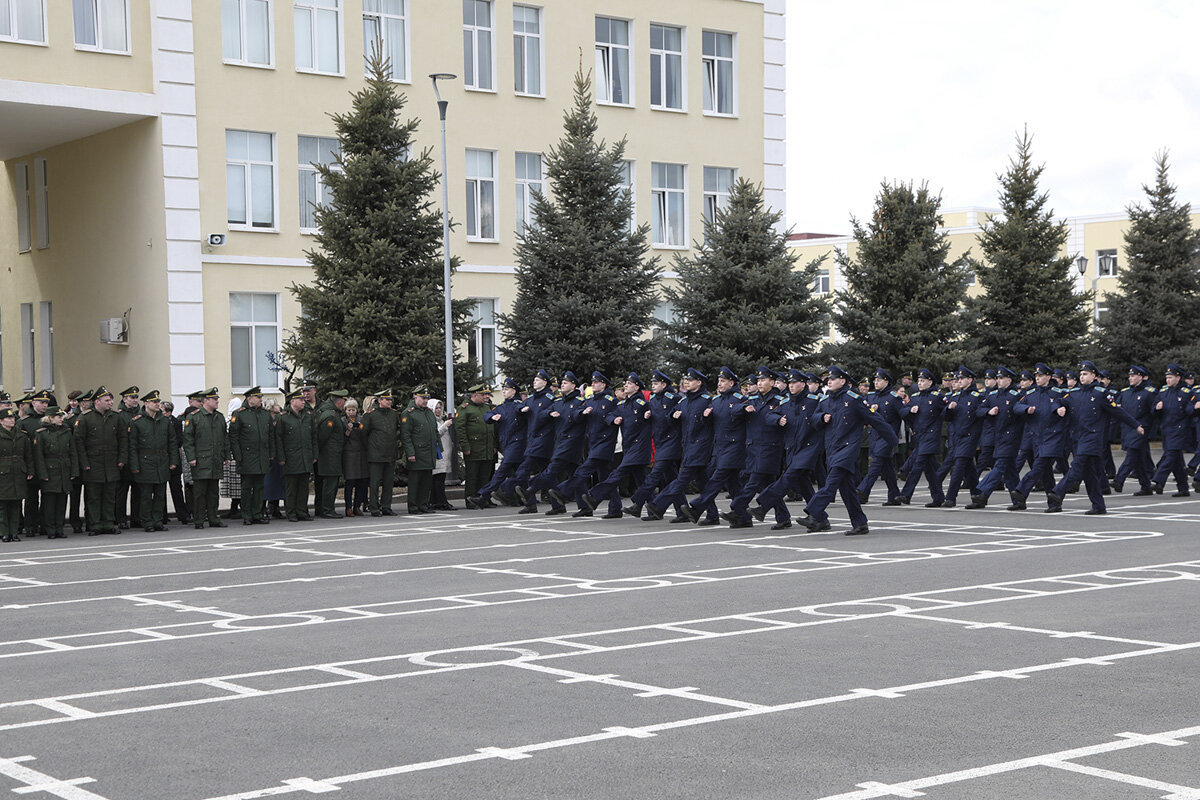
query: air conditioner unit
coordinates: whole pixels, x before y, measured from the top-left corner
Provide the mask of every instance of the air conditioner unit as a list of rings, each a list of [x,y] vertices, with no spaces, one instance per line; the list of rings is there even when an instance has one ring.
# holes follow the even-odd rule
[[[103,343],[118,344],[127,344],[125,327],[123,318],[110,318],[101,320],[101,328],[100,341]]]

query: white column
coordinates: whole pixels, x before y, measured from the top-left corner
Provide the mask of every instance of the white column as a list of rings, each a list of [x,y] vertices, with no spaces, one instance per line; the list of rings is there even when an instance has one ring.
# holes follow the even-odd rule
[[[764,38],[763,47],[764,97],[763,145],[764,169],[764,202],[767,207],[785,213],[779,225],[781,232],[786,229],[786,104],[785,100],[786,80],[786,47],[785,0],[764,0]]]

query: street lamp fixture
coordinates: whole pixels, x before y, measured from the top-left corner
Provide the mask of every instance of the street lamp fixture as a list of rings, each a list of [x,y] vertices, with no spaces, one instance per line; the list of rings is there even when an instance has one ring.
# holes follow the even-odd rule
[[[448,415],[454,414],[455,404],[452,309],[451,264],[449,237],[449,231],[446,123],[448,100],[442,99],[438,87],[438,80],[455,80],[457,76],[450,73],[434,73],[430,75],[439,111],[441,126],[442,168],[441,180],[443,191],[442,216],[443,226],[444,296],[445,363],[446,379],[446,410]]]
[[[1088,260],[1086,256],[1080,255],[1075,260],[1075,265],[1080,275],[1084,275],[1086,271]]]
[[[1099,326],[1099,305],[1097,293],[1097,286],[1099,274],[1091,280],[1093,307],[1093,331],[1097,330]],[[1088,262],[1087,256],[1080,255],[1075,259],[1074,263],[1081,277],[1085,276]]]

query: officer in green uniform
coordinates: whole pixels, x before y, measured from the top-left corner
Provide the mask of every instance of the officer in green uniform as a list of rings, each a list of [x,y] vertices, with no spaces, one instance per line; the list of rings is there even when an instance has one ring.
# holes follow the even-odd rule
[[[381,391],[377,396],[378,406],[363,417],[364,432],[367,440],[367,455],[369,475],[368,507],[373,517],[395,515],[391,507],[394,484],[395,461],[398,450],[398,429],[400,417],[393,408],[394,398],[393,390],[389,388]]]
[[[11,409],[0,410],[0,532],[3,542],[21,541],[18,535],[22,502],[26,496],[26,483],[34,477],[35,467],[30,440],[23,431],[17,429],[17,414]]]
[[[317,385],[314,379],[305,377],[300,387],[304,400],[304,413],[309,421],[313,431],[314,453],[316,448],[316,427],[320,406],[317,399]],[[323,484],[322,476],[318,470],[316,460],[311,466],[314,495],[315,501],[314,506],[319,505]]]
[[[469,388],[469,403],[458,410],[454,423],[458,443],[463,455],[465,467],[465,497],[474,497],[485,484],[491,479],[496,457],[496,426],[487,424],[486,417],[492,408],[490,402],[491,387],[483,383]]]
[[[219,517],[219,483],[223,474],[225,462],[230,458],[225,417],[217,409],[219,401],[219,390],[214,387],[203,393],[201,408],[183,421],[183,447],[193,475],[195,504],[193,519],[195,528],[203,529],[206,519],[210,527],[226,527]]]
[[[75,428],[75,440],[80,468],[84,485],[88,535],[111,534],[119,533],[114,516],[117,490],[121,468],[127,463],[128,445],[128,428],[113,409],[113,394],[101,385],[92,394],[94,410],[80,416]]]
[[[432,471],[440,452],[440,447],[436,417],[428,407],[429,391],[425,385],[414,388],[412,400],[401,415],[400,430],[400,439],[407,462],[408,480],[408,513],[413,514],[431,513],[429,504],[432,485]]]
[[[313,518],[308,513],[308,495],[309,477],[313,468],[315,454],[313,432],[310,414],[305,411],[305,402],[302,390],[297,390],[286,395],[290,407],[277,418],[275,425],[275,444],[276,460],[284,472],[285,490],[285,514],[288,521],[309,521]]]
[[[327,519],[343,518],[343,514],[336,511],[336,499],[338,483],[342,473],[342,456],[348,429],[342,424],[342,415],[348,393],[344,388],[329,391],[326,401],[318,409],[315,431],[316,459],[316,473],[319,478],[319,492],[316,498],[316,516]]]
[[[275,437],[271,415],[263,407],[263,394],[260,387],[253,387],[244,393],[245,402],[242,407],[232,414],[229,426],[229,436],[232,453],[241,477],[241,509],[243,525],[268,524],[269,520],[264,513],[264,489],[265,477],[270,467],[270,461],[274,456]]]
[[[42,420],[51,401],[51,396],[48,390],[43,390],[28,397],[30,411],[28,416],[18,420],[17,427],[32,441],[37,430],[42,427]],[[34,480],[27,483],[22,528],[29,537],[47,533],[41,523],[41,516],[39,512],[39,481]]]
[[[72,489],[70,499],[71,524],[74,533],[81,533],[87,528],[85,515],[86,507],[84,500],[84,483],[82,477],[82,467],[80,473],[72,482]],[[72,447],[77,450],[76,437],[77,426],[80,419],[93,411],[94,390],[86,389],[81,392],[77,399],[79,404],[76,414],[67,420],[66,424],[72,431]]]
[[[165,531],[166,487],[172,473],[180,467],[179,446],[173,425],[161,411],[161,396],[156,389],[142,397],[143,411],[132,419],[129,430],[129,452],[131,472],[135,484],[140,490],[140,502],[139,517],[146,532]]]
[[[132,464],[128,463],[121,470],[121,475],[116,494],[115,519],[120,529],[127,529],[131,526],[138,527],[142,525],[140,518],[140,497],[141,487],[134,479],[132,473]],[[130,386],[120,392],[120,404],[117,411],[127,428],[141,411],[139,399],[140,389],[136,386]]]
[[[50,406],[45,409],[44,417],[46,424],[35,432],[32,443],[36,473],[41,493],[41,524],[48,538],[67,538],[64,529],[68,497],[79,472],[78,454],[74,445],[72,428],[64,424],[63,410],[56,406]]]

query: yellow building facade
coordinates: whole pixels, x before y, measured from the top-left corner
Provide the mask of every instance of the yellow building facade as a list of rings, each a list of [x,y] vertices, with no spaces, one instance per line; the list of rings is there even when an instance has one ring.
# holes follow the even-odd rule
[[[304,251],[314,247],[311,208],[323,198],[312,164],[328,161],[336,144],[330,113],[344,112],[363,81],[364,55],[374,45],[390,58],[397,87],[408,97],[403,116],[420,119],[416,142],[440,163],[440,133],[430,73],[454,73],[438,87],[449,103],[447,139],[451,252],[463,261],[453,283],[454,297],[480,298],[475,340],[458,343],[495,374],[496,314],[509,310],[516,294],[514,248],[533,190],[546,188],[542,156],[561,136],[562,113],[572,102],[573,76],[580,65],[593,73],[601,136],[611,142],[626,136],[629,181],[638,223],[652,226],[652,255],[687,254],[735,176],[761,183],[769,206],[785,211],[784,0],[541,0],[19,0],[0,5],[0,338],[0,383],[9,393],[50,386],[61,392],[93,386],[157,388],[177,399],[200,387],[217,386],[226,396],[254,385],[277,389],[281,377],[267,368],[266,355],[286,337],[300,311],[287,287],[311,278]]]

